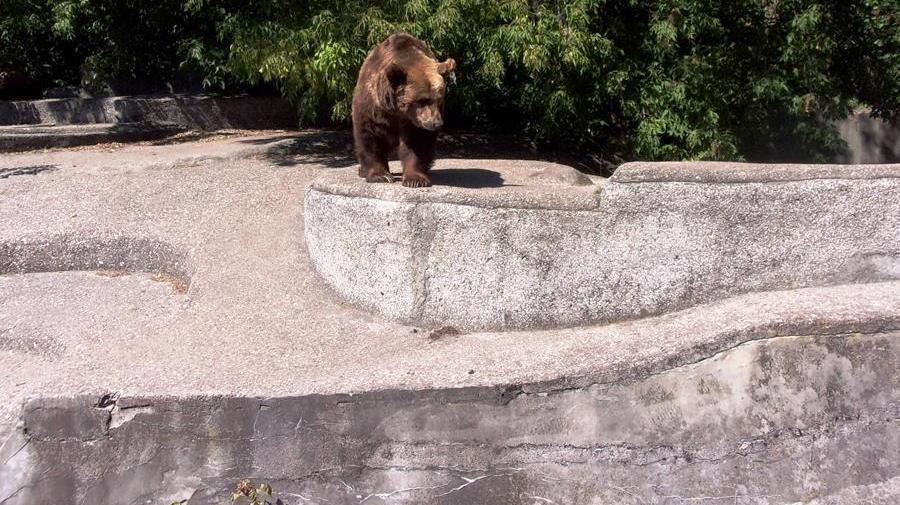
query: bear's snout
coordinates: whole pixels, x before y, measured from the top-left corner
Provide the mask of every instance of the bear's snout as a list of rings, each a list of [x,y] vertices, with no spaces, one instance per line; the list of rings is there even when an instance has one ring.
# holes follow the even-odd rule
[[[434,131],[440,129],[443,125],[443,121],[439,116],[428,121],[422,123],[422,127],[427,130]]]
[[[431,106],[426,107],[417,107],[413,114],[413,120],[415,124],[424,129],[431,131],[435,131],[441,128],[443,124],[442,114],[439,107]]]

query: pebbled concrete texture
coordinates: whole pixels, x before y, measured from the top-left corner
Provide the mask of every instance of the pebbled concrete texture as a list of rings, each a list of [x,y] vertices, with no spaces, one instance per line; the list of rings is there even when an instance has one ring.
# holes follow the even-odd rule
[[[131,147],[123,150],[12,154],[0,160],[0,242],[0,397],[0,502],[69,504],[226,503],[239,478],[270,482],[283,503],[543,504],[548,503],[894,503],[900,495],[898,353],[900,330],[900,280],[860,282],[729,295],[661,315],[607,324],[527,331],[467,331],[462,327],[429,328],[381,318],[346,302],[322,281],[308,254],[303,200],[312,181],[342,171],[319,157],[283,154],[283,135],[170,146]],[[534,197],[524,183],[583,196],[559,205],[589,205],[595,188],[562,168],[498,161],[491,168],[518,167],[502,187],[490,173],[467,180],[464,166],[444,183],[478,185],[472,192],[507,192],[506,199]],[[530,179],[529,168],[542,171],[540,184]],[[601,182],[601,204],[612,182]]]
[[[323,277],[342,297],[398,321],[431,326],[451,325],[471,329],[520,329],[595,324],[659,314],[741,293],[895,279],[900,278],[900,165],[860,166],[812,166],[699,163],[625,164],[606,183],[575,186],[530,180],[522,174],[547,170],[543,164],[531,162],[524,166],[493,160],[457,160],[437,163],[435,178],[445,170],[466,181],[466,171],[493,171],[495,179],[512,181],[492,188],[436,187],[412,194],[392,185],[370,185],[356,179],[352,169],[331,172],[314,182],[306,196],[304,224],[311,260]]]

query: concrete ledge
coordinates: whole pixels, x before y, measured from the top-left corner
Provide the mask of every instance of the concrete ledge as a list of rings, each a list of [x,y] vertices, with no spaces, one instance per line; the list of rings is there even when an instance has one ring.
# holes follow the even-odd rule
[[[283,100],[275,98],[237,97],[222,97],[199,95],[175,95],[152,97],[118,97],[87,99],[75,98],[26,101],[0,102],[0,125],[39,124],[60,126],[65,125],[114,123],[173,123],[185,128],[208,129],[237,128],[273,128],[296,127],[297,117],[295,108]]]
[[[321,193],[353,198],[374,199],[394,202],[419,204],[440,203],[463,205],[488,209],[511,208],[525,208],[551,210],[595,210],[600,204],[600,187],[589,177],[568,166],[553,163],[517,160],[506,160],[499,162],[480,160],[442,160],[431,174],[434,186],[423,191],[412,191],[399,184],[360,184],[361,180],[355,170],[338,170],[312,181],[311,189]],[[394,166],[395,172],[399,172],[399,166]]]
[[[186,130],[183,126],[171,124],[152,124],[117,123],[113,124],[84,124],[64,126],[24,125],[0,127],[0,151],[10,152],[59,147],[71,147],[109,142],[131,142],[164,138]]]
[[[88,236],[74,233],[54,236],[20,237],[15,241],[0,241],[0,275],[47,272],[88,271],[109,271],[118,274],[145,272],[164,275],[184,285],[185,289],[190,283],[190,266],[185,253],[164,242],[147,237],[109,236],[98,235]]]
[[[832,179],[861,179],[900,178],[900,164],[847,165],[771,164],[722,162],[633,162],[624,164],[616,170],[611,180],[618,183],[665,182],[730,183],[754,183],[804,181]]]
[[[104,395],[33,399],[24,405],[20,430],[7,438],[1,497],[6,504],[57,503],[128,504],[187,501],[190,505],[223,503],[238,480],[247,478],[270,483],[284,503],[329,503],[336,504],[607,503],[630,504],[707,501],[729,503],[861,503],[869,496],[890,503],[900,497],[898,444],[900,333],[872,335],[786,336],[747,343],[699,361],[636,380],[562,389],[525,385],[422,391],[387,390],[367,393],[286,397],[185,397]]]
[[[295,106],[279,98],[235,97],[191,96],[173,96],[171,97],[125,97],[115,101],[116,118],[123,122],[152,122],[173,123],[189,128],[206,130],[229,129],[264,129],[297,128],[298,120]]]
[[[0,125],[42,124],[51,125],[97,124],[116,122],[115,107],[116,98],[85,99],[75,98],[66,99],[48,99],[28,101],[0,101]]]
[[[415,191],[395,185],[370,185],[355,176],[355,167],[331,172],[312,184],[305,198],[305,231],[310,257],[318,272],[340,295],[365,308],[402,322],[432,326],[450,325],[466,329],[521,329],[603,323],[672,311],[739,293],[900,279],[900,166],[821,166],[725,164],[628,164],[602,185],[575,185],[558,175],[551,184],[537,177],[549,167],[539,162],[467,161],[439,161],[434,171],[436,187]],[[476,181],[491,173],[493,187],[466,188],[466,181]],[[453,174],[443,185],[440,181],[444,171]]]

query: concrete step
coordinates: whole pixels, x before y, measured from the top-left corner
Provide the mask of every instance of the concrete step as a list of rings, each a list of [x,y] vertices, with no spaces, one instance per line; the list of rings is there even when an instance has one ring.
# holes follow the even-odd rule
[[[0,151],[10,152],[49,148],[70,147],[112,142],[131,142],[163,138],[187,130],[183,126],[172,124],[148,123],[103,123],[101,124],[53,125],[28,125],[0,126]]]
[[[49,99],[29,101],[0,101],[0,125],[39,124],[62,125],[147,122],[170,123],[193,129],[211,129],[234,128],[250,129],[273,128],[288,128],[297,126],[296,108],[282,99],[238,96],[224,97],[201,95],[167,95],[163,96],[129,97]]]

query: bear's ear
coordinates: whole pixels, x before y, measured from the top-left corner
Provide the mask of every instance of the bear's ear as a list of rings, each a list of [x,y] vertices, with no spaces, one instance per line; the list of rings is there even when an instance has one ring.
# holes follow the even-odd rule
[[[401,67],[394,63],[391,63],[385,70],[385,75],[389,83],[394,89],[398,88],[403,85],[406,81],[406,73]]]
[[[376,86],[376,97],[381,107],[391,110],[396,110],[397,106],[397,93],[399,89],[406,81],[406,72],[400,67],[394,63],[391,63],[378,78]]]
[[[453,58],[449,58],[442,62],[438,63],[437,68],[438,73],[442,75],[446,75],[456,69],[456,63]]]

